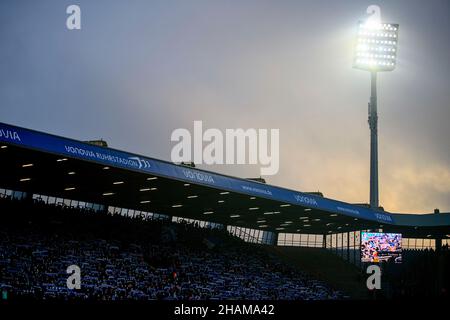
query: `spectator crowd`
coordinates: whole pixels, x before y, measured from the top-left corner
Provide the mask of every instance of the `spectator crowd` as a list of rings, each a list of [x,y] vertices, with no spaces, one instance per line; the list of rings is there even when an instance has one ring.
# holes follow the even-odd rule
[[[194,224],[129,217],[86,209],[46,204],[37,200],[15,200],[5,196],[0,202],[0,291],[10,299],[30,298],[40,300],[91,300],[95,301],[138,300],[167,300],[246,299],[317,300],[342,298],[341,293],[295,268],[284,263],[258,245],[247,243],[228,234],[226,230],[201,228]],[[78,265],[81,271],[81,289],[69,289],[66,282],[69,275],[65,272],[69,265]]]

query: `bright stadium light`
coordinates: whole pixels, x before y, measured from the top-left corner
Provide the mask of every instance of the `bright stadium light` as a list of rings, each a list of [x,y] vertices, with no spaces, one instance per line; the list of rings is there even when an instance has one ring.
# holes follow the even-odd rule
[[[387,71],[395,70],[397,53],[398,33],[398,24],[386,23],[382,23],[374,26],[360,21],[358,25],[357,41],[355,51],[355,55],[353,63],[354,68],[372,72]]]
[[[354,68],[370,72],[371,76],[371,94],[370,101],[368,105],[368,120],[371,134],[370,151],[370,207],[374,209],[379,208],[378,173],[378,150],[377,127],[378,118],[377,113],[377,72],[392,71],[396,67],[399,25],[394,23],[382,23],[380,16],[380,8],[377,6],[369,6],[366,11],[371,14],[367,20],[358,22],[357,39],[353,64]]]

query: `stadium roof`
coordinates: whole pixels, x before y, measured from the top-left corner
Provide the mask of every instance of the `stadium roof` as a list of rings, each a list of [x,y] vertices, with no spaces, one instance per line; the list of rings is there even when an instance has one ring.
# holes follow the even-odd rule
[[[420,218],[415,215],[400,215],[330,199],[317,195],[291,190],[246,179],[238,178],[121,151],[6,124],[0,122],[0,187],[113,206],[219,223],[278,232],[307,233],[325,234],[358,230],[382,228],[386,231],[399,232],[413,236],[443,236],[450,233],[450,213],[440,213],[438,218],[431,218],[434,214]]]

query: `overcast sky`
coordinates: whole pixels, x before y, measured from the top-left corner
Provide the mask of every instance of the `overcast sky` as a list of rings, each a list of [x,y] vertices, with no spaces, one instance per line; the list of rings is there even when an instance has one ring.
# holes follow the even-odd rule
[[[374,4],[381,6],[382,21],[400,23],[398,62],[397,70],[379,75],[379,148],[380,204],[392,212],[426,213],[436,208],[450,212],[450,0],[394,1],[256,0],[104,1],[39,1],[1,0],[0,5],[0,121],[81,140],[104,138],[112,147],[170,161],[172,131],[177,128],[193,129],[193,120],[202,120],[205,128],[280,128],[280,170],[277,175],[266,177],[269,183],[304,191],[321,191],[328,197],[356,203],[369,202],[369,130],[367,122],[367,104],[369,97],[369,73],[352,69],[352,50],[357,20],[364,18],[367,5]],[[259,177],[259,166],[240,165],[207,167],[202,168],[242,177]],[[81,5],[82,30],[69,32],[66,27],[66,7],[71,4]]]

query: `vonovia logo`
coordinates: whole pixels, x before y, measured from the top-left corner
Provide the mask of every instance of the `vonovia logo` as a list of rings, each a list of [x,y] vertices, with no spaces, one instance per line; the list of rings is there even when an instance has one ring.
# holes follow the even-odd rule
[[[176,163],[187,162],[193,162],[196,164],[205,164],[209,165],[218,164],[249,164],[253,165],[257,164],[261,165],[260,171],[261,175],[273,175],[277,173],[279,169],[279,129],[230,129],[226,129],[224,134],[221,130],[214,128],[209,128],[203,132],[203,125],[202,121],[194,121],[194,130],[192,135],[188,129],[182,128],[175,129],[172,133],[171,138],[171,142],[178,142],[172,149],[171,156],[171,160]]]
[[[3,139],[14,141],[21,141],[21,139],[18,133],[15,131],[4,129],[0,129],[0,138]]]
[[[183,173],[185,177],[190,179],[213,184],[215,183],[213,178],[211,175],[200,172],[198,172],[190,170],[183,170]]]
[[[128,159],[136,161],[139,167],[139,169],[146,169],[151,167],[151,165],[149,161],[144,159],[142,159],[138,157],[129,157]]]

